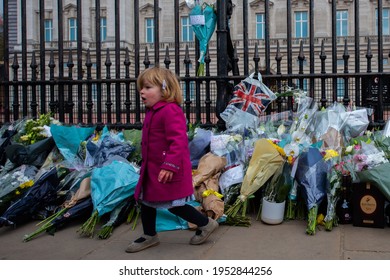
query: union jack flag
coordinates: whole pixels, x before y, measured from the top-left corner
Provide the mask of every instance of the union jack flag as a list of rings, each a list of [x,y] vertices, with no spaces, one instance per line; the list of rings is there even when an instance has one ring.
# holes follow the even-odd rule
[[[235,86],[233,91],[234,97],[230,100],[229,104],[233,105],[238,108],[244,111],[252,114],[258,116],[262,114],[266,109],[269,104],[276,98],[275,94],[264,85],[263,84],[263,89],[261,87],[253,83],[250,83],[247,78]],[[259,81],[253,80],[254,83]],[[264,88],[267,92],[263,91]]]

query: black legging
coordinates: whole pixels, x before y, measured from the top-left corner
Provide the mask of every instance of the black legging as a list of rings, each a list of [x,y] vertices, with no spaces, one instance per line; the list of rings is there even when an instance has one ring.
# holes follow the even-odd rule
[[[208,218],[202,214],[191,205],[186,204],[184,205],[175,207],[168,209],[171,213],[178,216],[183,219],[200,227],[207,225],[208,221]],[[151,236],[154,236],[156,233],[156,220],[157,212],[156,208],[150,207],[141,203],[141,217],[143,228],[144,234]]]

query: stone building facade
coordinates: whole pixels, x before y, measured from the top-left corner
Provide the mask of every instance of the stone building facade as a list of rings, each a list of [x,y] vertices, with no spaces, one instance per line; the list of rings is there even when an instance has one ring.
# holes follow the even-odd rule
[[[148,42],[148,31],[153,30],[154,0],[139,0],[139,11],[134,11],[134,2],[129,0],[120,0],[120,36],[121,48],[129,47],[132,51],[134,40],[134,13],[139,12],[139,35],[142,51],[145,46],[152,46]],[[273,60],[276,44],[279,40],[282,52],[286,51],[287,25],[287,0],[270,0],[269,5],[269,31],[271,42],[271,55]],[[330,53],[330,40],[332,33],[332,0],[322,0],[314,2],[314,32],[317,53],[323,39],[326,47]],[[292,15],[291,24],[293,55],[297,56],[300,40],[307,46],[308,26],[309,0],[291,0]],[[259,44],[260,50],[260,56],[264,56],[263,45],[264,32],[260,32],[264,25],[264,0],[248,0],[247,15],[249,24],[247,30],[250,51],[253,55],[254,44]],[[377,23],[376,19],[377,7],[377,0],[361,0],[359,14],[362,51],[366,48],[367,38],[377,36]],[[174,0],[159,0],[159,36],[161,44],[172,45],[175,39],[174,16]],[[342,47],[345,39],[353,45],[355,11],[354,10],[354,0],[337,0],[337,17],[341,17],[338,21],[343,25],[339,42],[339,52],[342,57]],[[101,0],[100,5],[100,17],[106,21],[102,22],[103,27],[102,49],[113,47],[115,31],[115,0]],[[93,49],[95,45],[95,1],[82,1],[82,40],[84,49]],[[243,0],[233,0],[233,11],[229,24],[232,39],[238,51],[238,57],[242,58],[243,54],[244,14]],[[27,7],[27,41],[29,50],[36,50],[39,46],[39,0],[26,1]],[[77,17],[77,0],[63,0],[63,29],[65,49],[75,47],[77,38],[71,35],[76,22],[71,20]],[[45,0],[45,32],[51,32],[45,45],[49,48],[56,48],[58,39],[58,1]],[[20,5],[21,1],[9,0],[10,24],[10,52],[20,51],[21,35],[21,27],[18,22],[21,14]],[[190,11],[185,0],[179,0],[180,18],[180,35],[181,45],[189,45],[190,49],[194,47],[194,37],[188,35],[189,23],[188,16]],[[385,44],[388,40],[389,35],[389,20],[390,0],[383,0],[383,21]],[[210,43],[210,55],[216,52],[216,37],[215,32]],[[389,49],[385,48],[384,64],[386,68]],[[303,33],[299,33],[298,28],[304,28]],[[374,54],[376,45],[372,44]],[[215,64],[211,63],[211,67],[216,68]],[[254,67],[250,60],[250,68]],[[261,59],[260,66],[265,62]]]

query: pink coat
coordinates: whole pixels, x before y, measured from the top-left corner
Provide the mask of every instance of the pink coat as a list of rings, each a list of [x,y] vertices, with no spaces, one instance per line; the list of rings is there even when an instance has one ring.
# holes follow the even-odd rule
[[[184,114],[180,106],[175,103],[169,103],[160,101],[151,108],[147,110],[142,130],[142,140],[141,144],[142,162],[139,180],[135,190],[134,198],[138,201],[141,191],[143,200],[150,201],[168,201],[183,198],[193,194],[192,177],[192,168],[188,143],[186,121]],[[161,169],[172,170],[174,174],[171,182],[165,183],[158,182],[158,175]]]

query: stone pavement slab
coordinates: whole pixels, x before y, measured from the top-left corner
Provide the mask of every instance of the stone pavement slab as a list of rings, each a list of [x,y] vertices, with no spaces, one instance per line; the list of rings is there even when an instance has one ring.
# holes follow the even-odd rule
[[[279,225],[267,225],[251,217],[253,224],[249,227],[238,227],[221,225],[205,244],[195,246],[188,243],[194,232],[189,230],[180,230],[160,232],[160,245],[134,254],[129,254],[124,251],[129,242],[137,238],[141,233],[142,229],[140,223],[133,231],[131,225],[123,224],[115,229],[112,236],[104,241],[96,238],[81,237],[77,231],[81,224],[75,223],[66,225],[52,236],[45,233],[28,242],[22,241],[24,235],[33,232],[36,228],[34,221],[20,226],[14,229],[9,227],[0,228],[0,259],[5,260],[146,260],[342,260],[346,259],[361,260],[390,260],[390,226],[383,229],[356,227],[352,225],[340,225],[329,232],[320,227],[312,237],[305,233],[306,221],[285,221]]]

